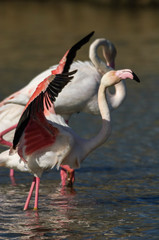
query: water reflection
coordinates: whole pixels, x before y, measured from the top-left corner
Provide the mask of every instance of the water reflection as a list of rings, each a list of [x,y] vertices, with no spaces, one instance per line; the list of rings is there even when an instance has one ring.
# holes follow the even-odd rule
[[[153,230],[159,221],[157,212],[159,200],[158,186],[154,187],[154,182],[158,182],[154,175],[147,176],[141,169],[125,169],[121,166],[120,169],[105,169],[105,180],[102,171],[102,167],[97,170],[96,169],[97,178],[94,171],[89,172],[92,181],[89,180],[86,186],[87,170],[78,175],[78,183],[75,190],[68,188],[66,189],[59,187],[57,182],[45,181],[41,184],[40,201],[40,208],[38,212],[31,209],[27,211],[22,211],[22,207],[29,187],[21,184],[14,187],[7,185],[1,185],[0,190],[0,202],[2,207],[0,212],[1,232],[5,238],[14,237],[25,239],[33,238],[38,239],[65,239],[76,236],[79,239],[95,235],[96,238],[104,236],[109,237],[128,237],[134,234],[135,230],[135,236],[145,237],[145,232],[151,231],[153,222]],[[98,171],[103,178],[99,178]],[[85,174],[85,178],[81,175]],[[16,224],[12,223],[16,220]]]
[[[54,193],[51,193],[47,195],[44,194],[40,203],[41,209],[40,211],[32,211],[34,210],[22,211],[22,210],[20,205],[24,196],[25,192],[22,192],[22,186],[11,189],[8,185],[5,189],[6,193],[3,193],[4,188],[0,188],[1,194],[1,206],[3,206],[3,210],[1,210],[1,221],[3,218],[3,228],[1,229],[1,233],[5,231],[5,236],[7,237],[20,236],[25,239],[29,239],[33,237],[44,237],[46,240],[47,233],[59,236],[58,230],[60,230],[60,234],[65,238],[67,234],[63,234],[69,227],[69,223],[73,221],[70,217],[69,212],[75,207],[72,200],[75,195],[75,191],[72,189],[66,189],[56,188]],[[14,226],[13,223],[12,223],[16,218],[16,223]],[[41,188],[46,188],[46,186],[41,186]],[[14,208],[16,211],[15,213]]]

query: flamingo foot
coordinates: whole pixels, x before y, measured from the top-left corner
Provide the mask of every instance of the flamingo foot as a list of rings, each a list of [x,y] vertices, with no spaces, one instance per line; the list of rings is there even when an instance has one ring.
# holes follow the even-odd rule
[[[75,173],[74,169],[72,169],[67,165],[61,165],[60,176],[61,174],[61,182],[62,186],[66,186],[70,187],[74,185],[73,184],[75,180]]]

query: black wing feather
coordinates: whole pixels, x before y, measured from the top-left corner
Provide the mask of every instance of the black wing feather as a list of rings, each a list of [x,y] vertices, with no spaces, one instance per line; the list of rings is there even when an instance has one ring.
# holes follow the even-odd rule
[[[94,33],[94,31],[92,31],[92,32],[78,42],[69,50],[69,54],[68,52],[66,59],[67,58],[63,71],[63,73],[66,72],[68,72],[71,64],[72,64],[73,60],[74,59],[76,55],[76,51],[80,49],[83,45],[87,43]]]

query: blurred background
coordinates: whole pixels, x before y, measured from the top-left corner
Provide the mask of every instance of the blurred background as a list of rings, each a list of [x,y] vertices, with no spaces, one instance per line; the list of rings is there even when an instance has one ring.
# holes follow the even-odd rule
[[[158,91],[159,71],[159,30],[158,26],[159,20],[159,0],[117,1],[113,0],[61,1],[46,1],[0,1],[0,100],[23,87],[34,77],[52,65],[57,64],[63,55],[70,46],[93,30],[96,32],[90,42],[79,51],[76,60],[89,60],[88,53],[90,43],[97,38],[105,38],[111,40],[117,48],[116,69],[129,68],[133,70],[141,80],[140,84],[127,80],[127,97],[121,107],[112,113],[112,134],[109,140],[86,159],[80,169],[76,171],[76,180],[74,189],[61,189],[59,172],[55,170],[44,174],[41,181],[40,196],[40,210],[36,213],[31,210],[24,212],[22,210],[32,178],[30,174],[16,173],[16,186],[12,185],[9,176],[9,170],[2,168],[0,174],[0,219],[1,223],[0,234],[0,239],[131,239],[140,239],[149,240],[158,239],[159,233],[159,186],[158,182],[159,162],[159,152],[158,147],[159,141],[159,109],[158,105],[159,99]],[[100,128],[101,121],[100,116],[95,117],[85,114],[73,115],[70,123],[74,130],[82,136],[89,137],[97,133]],[[5,149],[1,147],[1,151]]]

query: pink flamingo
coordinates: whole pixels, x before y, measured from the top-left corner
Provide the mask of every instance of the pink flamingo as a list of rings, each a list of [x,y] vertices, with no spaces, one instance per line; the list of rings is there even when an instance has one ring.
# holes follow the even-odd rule
[[[94,150],[107,140],[111,133],[111,118],[109,109],[105,94],[106,88],[118,83],[123,79],[133,79],[139,82],[138,77],[129,69],[125,69],[116,71],[112,70],[103,75],[98,92],[98,101],[102,122],[101,129],[97,135],[90,139],[84,139],[80,137],[69,127],[61,116],[51,112],[50,109],[52,109],[54,100],[57,95],[57,91],[54,92],[54,87],[58,81],[57,75],[53,78],[46,78],[43,83],[39,86],[29,101],[19,121],[15,134],[13,142],[13,146],[10,151],[14,155],[9,155],[9,150],[8,150],[0,154],[0,166],[13,167],[19,170],[27,168],[26,169],[34,175],[34,178],[31,187],[24,209],[25,211],[28,207],[34,186],[36,186],[34,209],[38,209],[38,202],[40,178],[43,172],[47,169],[51,169],[56,165],[58,169],[61,164],[69,165],[73,169],[79,168],[84,159]],[[66,81],[64,85],[69,81],[74,72],[69,72],[71,73],[60,74],[60,85],[62,80]]]
[[[109,40],[103,39],[98,39],[93,42],[90,47],[89,55],[92,62],[82,62],[80,61],[72,63],[71,70],[78,69],[78,71],[75,75],[74,79],[67,85],[59,95],[55,103],[55,107],[56,113],[61,115],[68,121],[71,115],[76,112],[85,112],[93,114],[100,114],[98,104],[97,98],[97,94],[101,78],[103,74],[112,69],[115,65],[114,61],[116,54],[116,48]],[[55,65],[49,69],[45,71],[32,80],[27,86],[3,100],[0,104],[2,106],[0,109],[1,126],[0,131],[2,131],[0,135],[0,143],[5,145],[11,146],[11,142],[13,138],[14,130],[24,107],[21,105],[26,105],[26,104],[37,85],[40,82],[51,73],[52,69],[55,71]],[[108,102],[111,109],[112,110],[120,105],[124,99],[126,94],[126,89],[123,81],[116,85],[115,86],[115,94],[111,94],[107,89]],[[66,181],[71,184],[74,182],[74,170],[67,166],[61,166],[61,173],[62,185],[66,185]],[[107,63],[104,63],[98,56],[97,51],[100,46],[104,47],[103,48],[103,55]],[[13,175],[13,172],[10,172],[10,175]],[[5,134],[5,139],[3,137]]]

